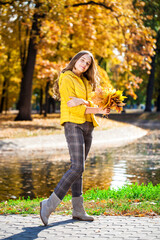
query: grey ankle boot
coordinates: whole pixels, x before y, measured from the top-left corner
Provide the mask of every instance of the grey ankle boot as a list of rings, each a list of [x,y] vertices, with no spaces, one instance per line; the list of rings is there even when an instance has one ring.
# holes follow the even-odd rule
[[[83,221],[93,221],[94,219],[94,218],[88,215],[87,214],[84,209],[83,204],[83,197],[73,197],[72,200],[73,211],[72,215],[73,219],[75,219]]]
[[[40,203],[40,215],[41,219],[45,226],[46,225],[48,224],[48,219],[50,215],[53,211],[55,211],[56,208],[61,201],[54,192],[53,192],[49,198],[44,200],[41,202]]]

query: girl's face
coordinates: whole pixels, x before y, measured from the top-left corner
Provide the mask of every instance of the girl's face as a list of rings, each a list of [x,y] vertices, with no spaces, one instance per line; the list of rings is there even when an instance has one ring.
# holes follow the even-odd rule
[[[79,58],[75,64],[74,69],[73,67],[73,72],[77,75],[79,76],[83,73],[87,71],[91,63],[91,56],[90,58],[89,54],[85,54]]]

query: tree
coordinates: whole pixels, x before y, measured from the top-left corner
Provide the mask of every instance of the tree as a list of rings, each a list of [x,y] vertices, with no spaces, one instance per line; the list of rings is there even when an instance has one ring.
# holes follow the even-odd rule
[[[157,67],[159,68],[158,59],[160,55],[160,49],[159,45],[160,39],[160,30],[159,26],[160,22],[160,2],[156,0],[152,2],[152,7],[151,4],[149,1],[144,2],[146,3],[146,7],[145,10],[148,15],[150,17],[146,22],[145,21],[146,25],[150,25],[150,26],[156,33],[156,49],[155,54],[152,58],[151,69],[148,81],[147,92],[146,102],[146,106],[145,111],[147,111],[151,112],[152,110],[152,101],[154,88],[155,82],[159,80],[155,78]],[[158,90],[157,103],[157,111],[160,107],[159,105],[158,107],[159,101],[159,97],[160,83],[157,89]]]
[[[36,1],[35,10],[36,10],[33,16],[33,20],[31,32],[28,49],[28,53],[25,65],[23,69],[23,75],[21,83],[21,87],[19,103],[19,113],[16,118],[15,120],[32,120],[31,115],[31,107],[32,87],[32,82],[34,70],[36,59],[37,51],[36,36],[39,36],[40,34],[40,30],[41,20],[44,16],[44,14],[39,13],[40,8],[41,4],[39,1]]]
[[[84,46],[87,45],[91,51],[93,50],[97,58],[105,59],[111,70],[110,72],[110,76],[116,87],[127,91],[125,92],[135,98],[136,98],[135,90],[137,89],[142,81],[142,79],[134,74],[135,68],[140,67],[148,71],[150,70],[151,57],[154,53],[155,41],[153,37],[154,32],[148,27],[144,27],[143,20],[143,3],[140,3],[139,11],[136,11],[131,1],[125,0],[127,1],[118,1],[109,3],[98,1],[89,1],[82,4],[80,0],[77,4],[73,4],[69,10],[71,13],[72,8],[79,8],[72,15],[68,13],[68,21],[71,26],[72,31],[75,32],[70,41],[70,45],[76,47],[78,44],[78,37],[83,34],[87,36]],[[115,67],[117,72],[116,82],[113,76]],[[85,31],[86,21],[87,23],[86,33]],[[82,45],[84,41],[80,41]],[[82,34],[78,33],[82,32]]]
[[[16,100],[18,96],[19,92],[20,74],[19,75],[20,69],[20,65],[18,61],[17,62],[18,55],[16,50],[13,50],[9,48],[9,44],[8,47],[6,42],[6,46],[4,45],[3,38],[5,38],[5,36],[3,35],[1,35],[0,47],[1,51],[0,56],[0,66],[1,64],[0,73],[0,112],[1,114],[4,109],[6,111],[16,103]],[[8,40],[9,42],[9,37]]]
[[[160,67],[159,69],[160,63],[160,28],[157,35],[157,42],[156,57],[156,67],[155,80],[156,78],[155,87],[155,94],[156,100],[157,112],[160,112]]]
[[[14,22],[17,27],[17,34],[21,40],[19,46],[23,76],[22,77],[19,107],[19,113],[16,120],[31,120],[31,100],[33,75],[37,53],[43,52],[44,60],[48,60],[51,62],[63,63],[67,61],[78,51],[83,49],[87,49],[93,52],[96,57],[106,59],[111,66],[117,66],[118,76],[116,83],[117,87],[126,88],[130,95],[135,96],[134,93],[142,79],[136,77],[132,72],[138,65],[145,69],[150,68],[150,57],[153,53],[154,40],[151,36],[152,32],[150,28],[143,25],[143,8],[136,10],[133,5],[131,0],[103,1],[85,1],[77,0],[76,5],[74,0],[61,1],[63,0],[50,1],[40,0],[20,1],[0,1],[3,17],[8,19],[9,22]],[[26,43],[22,47],[22,42]]]
[[[156,78],[156,72],[158,71],[159,67],[160,45],[159,47],[160,37],[160,4],[159,0],[152,0],[154,1],[147,0],[143,0],[144,5],[143,18],[144,25],[151,28],[154,32],[154,34],[156,41],[156,45],[154,55],[151,59],[151,68],[149,73],[147,89],[146,96],[146,106],[145,111],[147,111],[151,112],[152,110],[152,100],[154,92],[157,97],[157,104],[159,103],[159,99],[158,97],[159,95],[160,83],[158,87],[156,82],[159,82],[159,77]],[[138,3],[139,4],[137,0],[134,0],[134,4],[138,9],[139,7]],[[157,105],[157,109],[159,108]],[[155,87],[156,85],[156,89]]]
[[[53,83],[58,76],[58,71],[59,73],[61,66],[62,68],[62,64],[59,64],[55,62],[52,62],[48,60],[44,60],[43,58],[45,58],[42,53],[44,51],[39,51],[39,53],[37,56],[37,60],[35,70],[35,75],[33,85],[33,89],[40,89],[40,93],[45,93],[45,104],[44,115],[46,116],[49,111],[50,113],[49,106],[52,101],[52,106],[54,103],[53,104],[54,100],[52,97],[53,93],[51,90],[53,85]],[[40,107],[42,104],[43,103],[39,103]],[[43,101],[41,97],[40,99],[42,101]],[[42,113],[42,110],[39,112]]]
[[[7,18],[9,23],[12,22],[17,23],[11,28],[10,23],[9,26],[11,33],[17,24],[18,25],[18,29],[17,33],[19,38],[20,43],[19,48],[21,63],[22,76],[20,96],[18,105],[19,109],[19,113],[15,120],[31,120],[31,105],[32,85],[33,75],[35,64],[38,47],[38,45],[40,34],[40,28],[42,20],[45,16],[45,12],[49,12],[50,8],[48,1],[43,1],[43,6],[41,1],[36,0],[34,1],[8,1],[6,2],[0,1],[0,5],[3,18]],[[23,25],[26,27],[25,32]],[[24,42],[23,44],[22,46],[22,42]]]

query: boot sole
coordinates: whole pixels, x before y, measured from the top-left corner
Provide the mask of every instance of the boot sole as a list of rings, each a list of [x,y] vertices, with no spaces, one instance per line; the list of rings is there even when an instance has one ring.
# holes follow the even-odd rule
[[[41,215],[42,203],[41,201],[40,203],[40,217],[44,225],[47,226],[47,225],[43,220],[42,216]]]
[[[94,219],[92,220],[85,220],[81,218],[76,217],[72,217],[72,219],[82,221],[91,221],[89,222],[94,221]]]

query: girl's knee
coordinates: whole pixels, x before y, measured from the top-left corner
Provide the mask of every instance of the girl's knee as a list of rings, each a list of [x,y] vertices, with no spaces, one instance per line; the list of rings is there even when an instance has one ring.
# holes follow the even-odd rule
[[[79,176],[82,175],[83,171],[84,173],[84,166],[72,166],[72,170],[74,171],[75,175]]]

